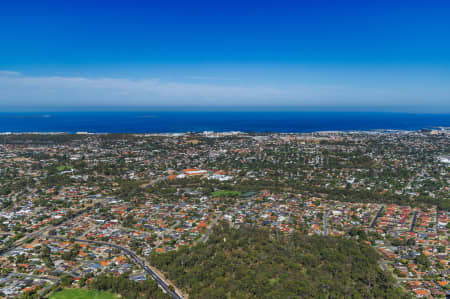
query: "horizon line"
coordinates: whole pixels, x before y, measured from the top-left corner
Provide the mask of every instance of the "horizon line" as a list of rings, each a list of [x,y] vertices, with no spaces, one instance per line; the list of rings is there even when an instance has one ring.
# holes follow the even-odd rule
[[[348,106],[330,106],[326,107],[320,106],[262,106],[258,107],[252,106],[68,106],[60,107],[56,106],[52,107],[10,107],[2,107],[0,113],[39,113],[62,112],[337,112],[345,113],[347,112],[358,113],[393,113],[416,114],[450,114],[450,107],[434,107],[426,109],[420,106],[411,106],[407,107],[401,106],[380,106],[376,107]]]

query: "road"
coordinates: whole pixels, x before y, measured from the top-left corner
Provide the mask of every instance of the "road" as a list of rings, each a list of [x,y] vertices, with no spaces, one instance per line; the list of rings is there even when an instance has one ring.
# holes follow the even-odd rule
[[[175,228],[176,227],[181,224],[181,221],[177,219],[175,223],[172,226],[165,230],[158,233],[158,236],[163,235],[167,235],[173,232]]]
[[[384,272],[385,271],[389,271],[387,267],[387,262],[385,260],[381,259],[378,262],[378,263]],[[399,280],[396,276],[394,278],[396,282],[395,282],[397,287],[400,287]]]
[[[328,234],[328,228],[327,219],[329,211],[328,209],[324,214],[323,217],[324,234],[326,237]]]
[[[414,214],[413,219],[411,225],[410,232],[413,232],[414,230],[414,226],[417,219],[418,214],[417,210]]]
[[[39,294],[40,297],[38,298],[44,298],[44,296],[55,284],[60,282],[60,279],[51,277],[43,276],[30,275],[21,273],[13,272],[9,274],[13,276],[18,276],[22,277],[38,279],[47,280],[52,282],[54,283],[51,283],[40,291]]]
[[[144,188],[149,186],[153,186],[158,183],[162,181],[166,180],[170,177],[168,176],[162,176],[164,177],[160,177],[147,184],[142,185],[143,188],[144,186]]]
[[[85,212],[85,208],[84,210],[80,210],[76,211],[74,215],[65,220],[59,224],[55,226],[51,225],[44,227],[34,232],[25,234],[25,236],[19,240],[18,240],[5,251],[2,255],[5,255],[18,247],[22,246],[26,241],[30,239],[34,239],[38,237],[42,237],[44,233],[61,225],[67,222],[68,221],[72,220],[79,216],[84,212]]]
[[[384,209],[384,206],[382,206],[377,213],[372,222],[370,226],[370,228],[373,228],[375,225],[377,220],[381,214]]]
[[[381,265],[382,270],[387,271],[387,268],[386,261],[380,259],[379,262],[380,267]]]
[[[128,249],[115,244],[108,243],[106,242],[77,239],[75,237],[74,241],[85,243],[89,243],[108,246],[116,248],[120,250],[128,256],[148,274],[152,277],[165,292],[175,299],[182,299],[184,298],[176,293],[177,292],[169,290],[169,285],[142,260],[133,252]],[[42,237],[44,233],[70,220],[74,219],[86,211],[86,209],[82,209],[77,211],[73,216],[67,219],[61,223],[55,226],[48,226],[27,235],[23,239],[19,240],[5,252],[2,254],[5,254],[18,247],[24,244],[26,239],[30,238]],[[69,239],[55,236],[47,236],[47,238],[66,241]]]
[[[99,241],[94,241],[78,239],[74,239],[74,241],[84,243],[88,243],[107,246],[119,249],[128,256],[148,274],[154,279],[163,290],[173,298],[178,299],[182,299],[183,297],[179,295],[175,292],[169,289],[169,285],[156,273],[152,269],[146,265],[145,261],[141,260],[136,254],[128,249],[118,245],[110,243]],[[68,239],[66,238],[50,236],[48,238],[67,241]]]
[[[210,234],[220,218],[222,217],[223,213],[224,212],[220,212],[220,213],[215,219],[213,223],[207,232],[203,237],[201,240],[202,243],[205,243],[208,239]]]
[[[52,281],[59,282],[60,280],[60,279],[52,277],[44,276],[31,275],[27,274],[19,273],[15,272],[11,272],[10,275],[13,276],[17,276],[29,278],[39,279]]]
[[[25,234],[25,236],[18,240],[6,250],[0,255],[5,255],[13,250],[18,247],[22,246],[26,241],[30,239],[34,239],[38,237],[40,238],[47,232],[58,227],[71,220],[73,220],[81,215],[87,211],[93,206],[97,203],[101,203],[104,199],[101,198],[94,201],[86,207],[81,209],[75,210],[73,210],[73,213],[71,217],[69,217],[62,222],[56,225],[50,225],[42,228],[34,232]]]

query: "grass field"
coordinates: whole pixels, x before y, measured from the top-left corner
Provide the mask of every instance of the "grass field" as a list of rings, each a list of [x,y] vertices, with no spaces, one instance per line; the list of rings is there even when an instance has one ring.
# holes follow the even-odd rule
[[[64,289],[64,290],[57,292],[50,296],[50,299],[117,299],[118,297],[112,293],[94,290],[78,289]]]
[[[59,166],[55,168],[59,171],[68,170],[72,169],[72,167],[70,166]]]
[[[214,197],[223,197],[221,198],[228,197],[236,197],[241,195],[241,192],[237,191],[223,190],[219,190],[212,193],[213,198]]]

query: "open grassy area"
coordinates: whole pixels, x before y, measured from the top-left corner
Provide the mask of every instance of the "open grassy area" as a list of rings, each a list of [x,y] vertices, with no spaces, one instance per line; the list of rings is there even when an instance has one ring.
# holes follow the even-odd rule
[[[118,297],[112,293],[94,290],[78,289],[64,289],[64,290],[57,292],[50,296],[50,299],[117,299]]]
[[[70,166],[59,166],[55,168],[59,171],[69,170],[73,168]]]
[[[213,197],[223,197],[221,198],[228,197],[236,197],[241,195],[241,192],[237,191],[223,190],[219,190],[214,192],[211,194]]]

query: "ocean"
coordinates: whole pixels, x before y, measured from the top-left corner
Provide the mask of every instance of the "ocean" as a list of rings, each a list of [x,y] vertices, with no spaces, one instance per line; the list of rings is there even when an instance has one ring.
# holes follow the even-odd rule
[[[203,112],[162,112],[143,111],[139,112],[54,112],[24,113],[0,113],[0,132],[61,132],[74,133],[80,131],[94,133],[148,133],[193,132],[211,131],[220,132],[231,131],[254,132],[307,132],[337,130],[349,131],[354,130],[365,130],[389,129],[398,130],[416,130],[441,126],[450,128],[450,114],[423,114],[368,112]]]

